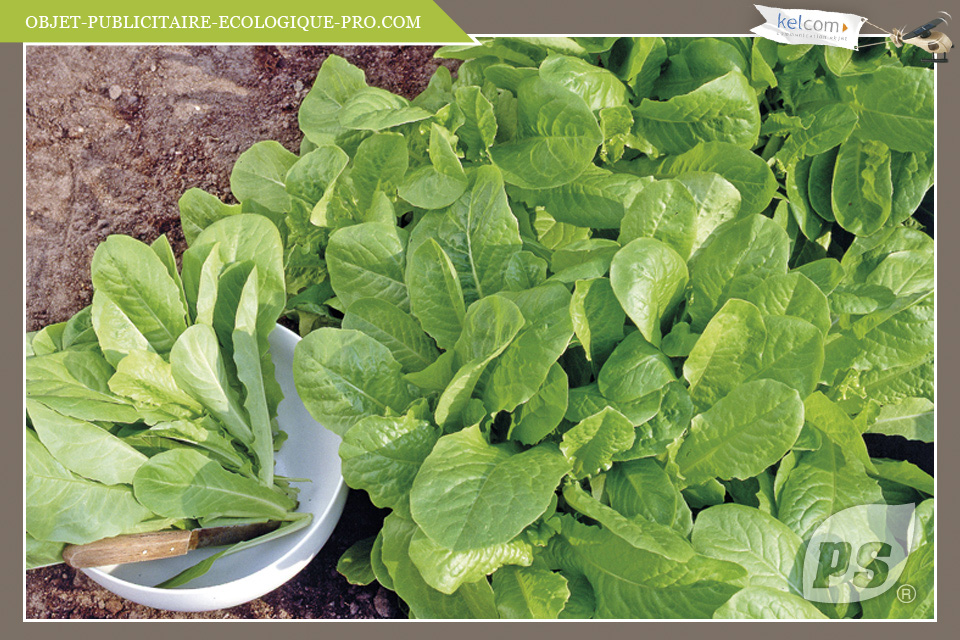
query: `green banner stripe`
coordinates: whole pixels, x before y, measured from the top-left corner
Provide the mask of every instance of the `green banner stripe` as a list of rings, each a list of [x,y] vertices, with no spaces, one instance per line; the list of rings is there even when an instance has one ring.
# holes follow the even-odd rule
[[[175,0],[161,4],[142,6],[140,11],[131,12],[131,3],[114,0],[82,4],[60,1],[29,5],[9,13],[0,26],[0,41],[40,43],[118,42],[183,43],[192,42],[338,44],[396,43],[447,44],[474,42],[433,0],[353,0],[341,3],[291,2],[283,12],[271,11],[249,0],[241,0],[231,3]]]

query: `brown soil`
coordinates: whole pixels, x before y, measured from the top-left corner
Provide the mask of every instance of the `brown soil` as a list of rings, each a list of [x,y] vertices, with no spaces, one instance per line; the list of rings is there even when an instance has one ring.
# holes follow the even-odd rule
[[[372,47],[198,46],[98,47],[66,46],[26,48],[26,289],[25,330],[65,320],[91,302],[90,263],[96,245],[112,233],[123,233],[149,242],[165,232],[179,255],[184,246],[176,202],[187,188],[199,187],[230,200],[229,173],[238,155],[255,142],[274,138],[296,153],[301,138],[295,114],[325,56],[335,52],[366,71],[368,83],[411,98],[423,90],[437,65],[431,47]],[[227,610],[200,614],[177,614],[150,609],[114,596],[81,574],[63,565],[29,572],[26,577],[26,618],[144,618],[167,617],[228,618],[386,618],[402,616],[393,594],[377,586],[354,587],[335,572],[337,557],[354,542],[377,532],[382,516],[363,495],[352,492],[338,527],[318,557],[292,581],[257,601]]]

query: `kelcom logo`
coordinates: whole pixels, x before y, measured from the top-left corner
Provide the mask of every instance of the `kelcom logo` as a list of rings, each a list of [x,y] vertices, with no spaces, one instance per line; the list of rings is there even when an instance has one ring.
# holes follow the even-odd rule
[[[846,24],[838,21],[828,21],[817,19],[810,19],[804,20],[801,13],[795,19],[778,12],[778,28],[782,29],[836,33],[841,33],[847,31],[848,27]]]
[[[764,18],[765,23],[752,29],[752,32],[765,38],[784,44],[815,44],[842,47],[857,50],[859,32],[865,22],[865,18],[852,14],[804,9],[793,9],[769,7],[761,5],[754,5]]]
[[[867,600],[883,593],[894,585],[902,572],[903,562],[910,553],[911,541],[919,524],[915,520],[915,504],[901,505],[863,505],[846,509],[828,518],[816,529],[808,542],[802,568],[803,597],[810,601],[828,603],[848,603]]]

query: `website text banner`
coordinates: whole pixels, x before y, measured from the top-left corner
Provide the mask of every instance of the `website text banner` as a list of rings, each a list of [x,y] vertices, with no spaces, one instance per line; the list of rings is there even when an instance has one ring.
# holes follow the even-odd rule
[[[60,1],[27,4],[9,13],[0,25],[0,41],[11,42],[62,43],[93,42],[116,43],[148,42],[163,43],[213,42],[236,43],[268,42],[272,43],[401,44],[444,44],[469,43],[473,40],[432,0],[352,0],[348,2],[312,2],[297,0],[272,7],[246,0],[226,4],[207,0],[173,0],[167,3],[134,5],[118,0],[85,3]]]

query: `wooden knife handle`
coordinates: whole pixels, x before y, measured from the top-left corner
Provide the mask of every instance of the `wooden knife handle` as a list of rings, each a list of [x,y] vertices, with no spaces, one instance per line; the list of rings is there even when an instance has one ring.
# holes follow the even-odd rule
[[[192,530],[177,530],[117,536],[82,545],[67,545],[62,554],[65,562],[70,566],[76,568],[84,568],[144,561],[185,555],[191,548]]]

